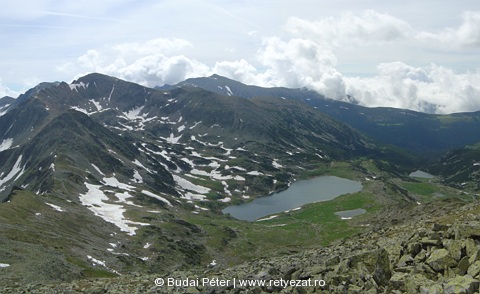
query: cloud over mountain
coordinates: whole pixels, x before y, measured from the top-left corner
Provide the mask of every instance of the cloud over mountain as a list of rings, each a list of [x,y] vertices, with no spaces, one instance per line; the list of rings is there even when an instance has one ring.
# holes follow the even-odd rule
[[[320,43],[333,47],[346,46],[361,46],[376,43],[383,43],[405,38],[411,33],[412,29],[408,23],[391,15],[379,13],[373,10],[367,10],[360,14],[356,14],[351,12],[344,12],[338,17],[331,17],[316,21],[310,21],[294,17],[290,18],[286,25],[286,29],[294,35],[300,35],[309,37]]]
[[[76,75],[79,76],[87,72],[98,72],[116,76],[125,79],[148,86],[154,86],[158,84],[172,83],[176,83],[190,77],[203,76],[210,72],[207,66],[195,60],[178,53],[183,49],[192,46],[188,41],[180,39],[164,39],[158,38],[142,43],[124,43],[108,48],[98,50],[94,49],[89,50],[75,61],[63,65],[58,68],[61,71],[71,73],[82,73]]]
[[[451,69],[433,64],[425,68],[414,67],[401,62],[381,63],[377,68],[378,74],[371,78],[347,78],[346,83],[348,84],[347,91],[365,105],[376,106],[386,106],[410,109],[436,113],[448,113],[480,109],[480,102],[477,98],[480,94],[480,71],[457,74]]]
[[[19,93],[11,89],[4,85],[1,79],[0,80],[0,98],[6,96],[8,96],[15,97],[19,95]]]
[[[448,27],[438,32],[420,32],[417,37],[422,40],[439,42],[450,48],[457,49],[476,49],[480,48],[480,11],[467,11],[462,14],[463,23],[457,28],[450,28]]]
[[[360,13],[345,12],[336,17],[329,17],[314,21],[293,17],[288,18],[281,35],[263,37],[257,48],[255,55],[233,60],[219,60],[213,64],[208,64],[191,57],[196,45],[185,39],[158,38],[142,42],[123,43],[109,47],[91,49],[76,60],[59,67],[62,72],[78,75],[94,71],[116,76],[148,86],[177,83],[191,77],[206,76],[216,73],[249,84],[264,86],[307,87],[334,99],[345,100],[348,95],[354,97],[358,103],[367,106],[389,106],[427,112],[445,113],[480,110],[478,99],[480,92],[480,70],[459,73],[451,68],[432,62],[426,65],[414,65],[400,59],[379,62],[376,67],[376,74],[368,76],[357,76],[344,74],[339,68],[342,61],[359,50],[392,50],[392,54],[411,44],[422,46],[424,50],[434,50],[425,40],[451,44],[445,45],[446,50],[452,46],[459,48],[480,46],[480,12],[466,12],[463,16],[463,23],[457,28],[446,28],[436,33],[428,33],[416,29],[407,22],[391,15],[370,10],[366,10]]]

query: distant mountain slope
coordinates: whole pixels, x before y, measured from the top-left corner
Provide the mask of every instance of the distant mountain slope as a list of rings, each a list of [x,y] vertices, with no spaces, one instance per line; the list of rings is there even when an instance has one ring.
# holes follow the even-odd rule
[[[441,176],[447,184],[463,187],[467,186],[473,190],[477,190],[480,189],[480,142],[475,144],[467,146],[464,148],[451,151],[443,156],[435,163],[428,167],[428,171],[433,174]]]
[[[0,118],[0,164],[1,183],[0,200],[5,200],[13,187],[22,187],[39,194],[48,193],[70,195],[71,191],[83,192],[90,185],[105,182],[104,178],[115,174],[116,180],[128,184],[141,184],[156,193],[184,199],[214,197],[241,199],[247,193],[251,195],[264,195],[287,186],[294,179],[295,169],[310,167],[336,159],[346,159],[364,156],[384,157],[393,154],[356,130],[313,109],[302,102],[276,97],[257,97],[249,100],[234,96],[225,96],[198,88],[185,86],[167,91],[153,89],[99,74],[90,74],[71,83],[43,83],[20,96]],[[240,187],[234,192],[232,187]]]
[[[3,96],[5,97],[0,98],[0,111],[2,111],[2,109],[7,107],[16,100],[12,97],[8,96]]]
[[[374,108],[363,107],[355,104],[355,100],[351,99],[353,103],[349,103],[326,98],[316,92],[304,89],[268,88],[247,85],[216,75],[210,77],[189,79],[176,85],[177,86],[190,85],[226,95],[232,95],[245,98],[264,96],[283,97],[302,101],[328,115],[350,125],[355,128],[364,132],[369,136],[374,139],[419,153],[426,156],[438,155],[452,148],[459,148],[480,140],[480,132],[476,131],[480,128],[480,112],[445,115],[435,115],[406,110],[380,107]],[[163,86],[162,89],[170,89],[175,86]]]

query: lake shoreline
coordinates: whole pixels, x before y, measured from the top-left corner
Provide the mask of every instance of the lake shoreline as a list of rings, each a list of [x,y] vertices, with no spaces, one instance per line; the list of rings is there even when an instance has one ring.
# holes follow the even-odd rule
[[[287,189],[264,196],[258,197],[249,202],[238,205],[228,206],[221,211],[225,214],[229,214],[233,217],[240,220],[254,221],[272,214],[279,213],[299,207],[306,204],[331,200],[342,195],[361,191],[363,187],[361,182],[335,176],[323,175],[307,179],[303,179],[293,182]]]

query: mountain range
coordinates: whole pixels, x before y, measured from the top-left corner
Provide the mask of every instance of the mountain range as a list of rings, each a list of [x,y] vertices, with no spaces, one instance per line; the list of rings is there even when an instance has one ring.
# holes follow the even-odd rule
[[[255,97],[282,97],[304,102],[318,110],[363,132],[373,139],[405,149],[432,160],[437,156],[453,148],[461,148],[469,144],[473,144],[480,141],[480,133],[476,130],[480,129],[480,112],[460,113],[444,115],[429,114],[402,109],[379,107],[374,108],[366,107],[356,104],[354,99],[350,102],[341,101],[330,99],[314,91],[306,89],[272,88],[264,88],[256,86],[245,85],[239,82],[218,75],[214,75],[210,77],[192,78],[173,86],[166,85],[160,88],[167,89],[187,85],[197,87],[228,96],[236,96],[249,99]]]
[[[149,89],[132,83],[97,74],[91,74],[69,84],[63,83],[42,84],[26,93],[11,103],[6,113],[0,117],[0,130],[3,149],[0,160],[7,176],[3,181],[2,200],[6,199],[13,185],[25,187],[40,194],[55,191],[55,186],[66,177],[80,184],[88,174],[100,181],[104,173],[113,174],[126,180],[140,182],[158,192],[179,196],[172,175],[185,178],[185,172],[192,172],[213,179],[232,180],[248,176],[248,172],[268,172],[282,174],[277,185],[284,185],[293,179],[275,166],[311,165],[318,162],[364,155],[380,156],[380,145],[351,127],[320,112],[299,101],[272,97],[261,97],[249,99],[224,96],[194,87],[177,87],[169,91]],[[238,164],[237,168],[218,170],[218,166],[233,166]],[[198,169],[197,165],[208,166],[207,171]],[[271,184],[270,191],[277,189]],[[189,181],[183,178],[177,182]]]
[[[288,188],[291,183],[302,178],[331,173],[360,180],[366,188],[353,203],[364,205],[373,212],[386,205],[410,205],[426,198],[411,186],[421,184],[406,175],[425,163],[448,183],[477,180],[475,170],[452,172],[466,167],[457,165],[459,155],[474,169],[478,148],[470,147],[439,157],[442,152],[480,141],[478,130],[480,113],[464,113],[440,116],[390,108],[367,108],[354,104],[332,100],[305,89],[265,88],[250,86],[219,76],[187,80],[179,85],[150,88],[94,72],[71,82],[42,83],[16,98],[7,97],[0,99],[0,235],[2,241],[0,264],[11,264],[11,271],[0,272],[7,281],[65,281],[85,277],[107,277],[133,271],[154,273],[204,264],[215,256],[226,264],[245,260],[266,248],[274,249],[279,240],[263,238],[274,232],[292,234],[298,226],[306,226],[316,232],[320,224],[313,221],[297,220],[289,226],[276,228],[238,221],[220,212],[227,205],[238,204]],[[224,250],[227,244],[238,249],[238,255]],[[360,229],[347,227],[348,235]]]

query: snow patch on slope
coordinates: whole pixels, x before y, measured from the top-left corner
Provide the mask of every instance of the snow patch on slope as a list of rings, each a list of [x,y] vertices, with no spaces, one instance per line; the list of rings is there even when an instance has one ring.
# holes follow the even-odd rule
[[[140,106],[140,107],[135,108],[127,112],[122,113],[130,120],[134,120],[138,118],[144,118],[141,116],[139,116],[140,112],[143,110],[144,106]]]
[[[278,169],[283,167],[282,165],[278,163],[278,159],[274,159],[272,162],[272,166]]]
[[[44,203],[47,205],[51,207],[55,210],[59,212],[64,212],[66,211],[59,206],[49,203]]]
[[[150,225],[146,223],[134,222],[129,220],[124,217],[123,214],[126,210],[122,205],[107,203],[104,201],[109,201],[109,199],[101,189],[101,185],[96,185],[85,183],[88,190],[85,194],[80,194],[80,199],[81,203],[94,213],[95,215],[100,217],[106,221],[112,223],[118,227],[119,227],[121,231],[128,233],[130,235],[135,235],[135,231],[139,228],[132,225],[139,225],[143,226]]]
[[[181,136],[176,137],[175,138],[173,133],[172,132],[168,138],[162,138],[165,140],[169,143],[173,144],[177,144],[179,140],[182,136],[182,134],[179,135]]]
[[[97,166],[92,163],[91,166],[92,164],[92,166],[100,175],[104,176],[104,174]]]
[[[21,168],[22,155],[20,155],[17,160],[12,169],[4,178],[0,179],[0,191],[4,191],[6,187],[1,187],[6,183],[13,179],[15,177],[14,181],[18,179],[24,172],[24,168],[25,167]]]
[[[134,170],[134,176],[133,174],[134,180],[134,182],[137,183],[143,183],[143,179],[137,170]]]
[[[93,105],[94,104],[97,109],[97,111],[102,111],[103,107],[101,106],[99,102],[92,99],[88,101],[90,101]]]
[[[183,178],[176,175],[173,175],[174,180],[181,188],[185,190],[189,190],[200,194],[205,194],[210,192],[210,188],[208,188],[198,185],[194,184],[187,180]]]
[[[166,199],[153,193],[146,190],[143,190],[142,193],[143,194],[148,196],[159,200],[169,205],[170,206],[172,206],[170,202]]]
[[[104,177],[103,180],[105,184],[109,186],[118,188],[123,190],[132,191],[136,187],[126,184],[122,183],[115,178],[115,174],[111,177]]]
[[[225,87],[227,90],[227,95],[229,96],[233,96],[233,93],[229,86],[225,85]]]
[[[10,104],[6,104],[8,105],[5,105],[1,107],[0,108],[0,117],[4,115],[8,112],[8,107],[9,109]]]
[[[4,151],[5,150],[10,149],[13,143],[13,139],[11,138],[6,138],[8,139],[4,139],[0,145],[0,152]]]
[[[83,88],[85,89],[89,85],[82,82],[75,84],[69,84],[70,90],[74,90],[78,92],[78,88]]]

